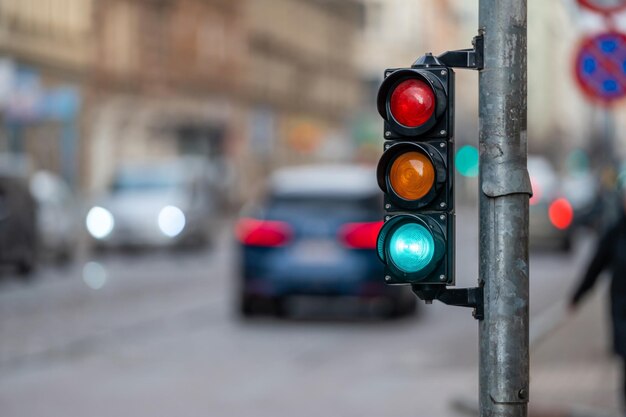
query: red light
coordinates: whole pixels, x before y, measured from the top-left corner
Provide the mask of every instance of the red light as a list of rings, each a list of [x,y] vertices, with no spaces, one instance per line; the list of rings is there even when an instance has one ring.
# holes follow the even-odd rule
[[[378,222],[350,223],[343,225],[339,233],[340,238],[345,246],[354,249],[375,249],[378,235],[383,223],[382,221]]]
[[[243,218],[237,223],[235,232],[239,241],[245,245],[251,246],[270,247],[276,247],[283,246],[288,243],[292,236],[292,230],[288,223],[277,221],[259,220],[248,218]]]
[[[407,127],[419,127],[428,121],[434,113],[436,101],[433,89],[425,82],[418,79],[410,79],[402,82],[396,87],[391,95],[390,104],[390,111],[397,122]]]
[[[561,229],[565,229],[569,227],[572,222],[573,218],[573,210],[569,202],[564,198],[559,198],[551,203],[548,210],[549,218],[551,222],[556,228]]]

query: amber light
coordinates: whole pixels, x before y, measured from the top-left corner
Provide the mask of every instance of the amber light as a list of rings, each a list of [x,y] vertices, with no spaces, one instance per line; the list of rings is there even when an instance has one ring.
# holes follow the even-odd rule
[[[396,194],[403,199],[412,201],[421,199],[430,191],[433,186],[435,178],[435,171],[432,163],[426,155],[418,152],[407,152],[397,157],[392,164],[389,174],[389,179],[391,187]]]
[[[410,79],[402,82],[395,88],[391,95],[389,104],[391,112],[396,121],[404,126],[412,128],[421,126],[431,118],[435,109],[436,100],[434,92],[430,86],[424,81],[417,79]]]

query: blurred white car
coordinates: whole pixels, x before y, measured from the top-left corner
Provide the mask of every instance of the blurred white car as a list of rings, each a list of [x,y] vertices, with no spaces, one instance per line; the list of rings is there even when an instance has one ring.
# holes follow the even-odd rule
[[[211,167],[204,159],[188,157],[164,162],[123,166],[116,173],[110,188],[107,193],[98,198],[88,211],[85,219],[87,230],[98,247],[159,246],[171,246],[181,244],[203,244],[210,239],[217,212],[219,197],[215,191],[211,177]]]
[[[572,243],[572,225],[574,214],[572,206],[570,202],[563,193],[561,181],[556,172],[548,160],[541,156],[528,156],[528,169],[532,185],[533,193],[529,203],[529,231],[531,245],[544,247],[548,246],[555,247],[566,251],[570,250]]]
[[[40,249],[44,255],[49,255],[57,260],[66,261],[72,257],[78,241],[78,217],[79,213],[76,200],[67,183],[57,175],[48,171],[38,171],[31,177],[29,186],[30,192],[36,203],[36,223]]]

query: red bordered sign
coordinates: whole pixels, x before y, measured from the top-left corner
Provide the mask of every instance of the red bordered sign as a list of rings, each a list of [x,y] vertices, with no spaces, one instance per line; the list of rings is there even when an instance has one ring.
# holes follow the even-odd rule
[[[618,32],[607,32],[585,38],[580,45],[576,58],[574,67],[576,79],[580,87],[587,96],[600,103],[607,105],[626,96],[626,35]]]
[[[610,14],[619,12],[626,9],[626,0],[578,0],[578,2],[581,6],[599,13],[604,14]]]

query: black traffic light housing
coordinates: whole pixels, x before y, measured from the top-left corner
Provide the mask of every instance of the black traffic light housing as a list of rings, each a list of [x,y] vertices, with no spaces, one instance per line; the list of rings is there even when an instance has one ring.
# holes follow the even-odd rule
[[[384,120],[385,150],[379,162],[376,181],[385,195],[385,220],[377,241],[378,256],[385,265],[385,281],[391,284],[410,284],[415,294],[429,304],[435,298],[446,304],[474,308],[474,318],[482,320],[484,316],[483,287],[448,289],[446,286],[455,284],[455,223],[454,200],[454,72],[451,68],[482,69],[484,62],[484,38],[480,35],[473,39],[473,48],[445,52],[437,57],[427,54],[419,58],[410,68],[387,69],[377,99],[378,111]],[[419,118],[399,117],[414,124],[410,125],[401,123],[393,114],[391,100],[394,91],[404,80],[418,80],[412,84],[420,84],[422,91],[426,85],[430,91],[426,94],[431,102],[434,96],[435,106]],[[392,246],[390,237],[405,224],[413,225],[411,233],[421,234],[422,240],[400,233],[395,241],[398,246]],[[428,264],[412,271],[404,265],[408,253],[409,264],[419,257]],[[424,107],[424,100],[415,102],[415,97],[409,97],[404,104]],[[405,268],[399,267],[391,258],[392,249],[397,254],[404,251],[398,258]],[[399,168],[393,169],[395,162],[410,174],[402,172],[398,175]],[[428,184],[429,189],[424,191],[423,184]],[[394,188],[394,184],[399,185],[399,192]],[[423,188],[410,188],[416,184]],[[401,160],[415,165],[402,164]],[[416,96],[424,98],[419,91]],[[424,248],[434,246],[434,250]]]
[[[389,69],[385,71],[385,78],[379,90],[377,101],[378,111],[384,120],[384,152],[377,166],[377,183],[384,193],[385,221],[378,239],[378,255],[385,264],[385,281],[390,284],[410,284],[420,286],[426,285],[441,288],[455,283],[455,263],[454,259],[455,231],[454,196],[453,188],[454,178],[454,71],[431,55],[427,54],[415,62],[411,68]],[[406,272],[396,266],[389,254],[388,239],[402,222],[415,222],[426,226],[431,233],[435,244],[435,254],[428,265],[416,273]],[[434,109],[428,118],[419,126],[406,126],[399,122],[394,115],[390,104],[392,95],[397,87],[406,80],[422,80],[430,89],[434,98]],[[418,199],[403,198],[393,187],[390,172],[395,160],[408,152],[416,152],[433,166],[434,176],[430,189]]]

